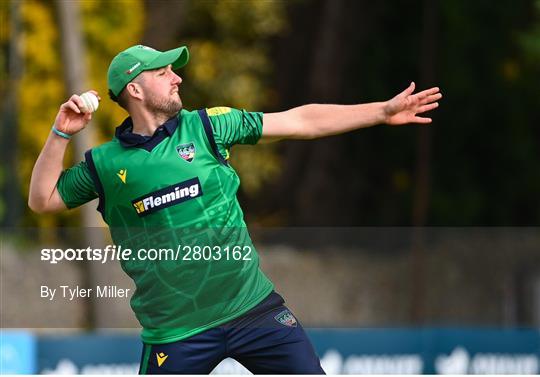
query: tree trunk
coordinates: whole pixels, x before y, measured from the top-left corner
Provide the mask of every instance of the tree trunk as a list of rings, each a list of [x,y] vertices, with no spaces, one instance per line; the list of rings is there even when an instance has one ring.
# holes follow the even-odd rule
[[[190,3],[185,0],[146,0],[144,2],[147,19],[145,23],[145,29],[143,33],[142,43],[146,45],[150,46],[159,50],[164,50],[177,47],[176,44],[182,43],[177,38],[184,24],[184,16],[186,13],[186,8]]]
[[[88,85],[83,38],[80,27],[81,23],[79,15],[79,3],[71,0],[56,0],[61,34],[61,47],[64,67],[66,87],[68,95],[80,94],[89,89]],[[103,234],[99,231],[103,224],[95,208],[95,203],[88,203],[81,208],[82,214],[82,226],[84,243],[94,248],[105,244]],[[100,327],[104,326],[107,317],[106,308],[100,305],[94,300],[85,300],[87,317],[83,326],[89,328]],[[95,130],[90,123],[85,129],[72,138],[72,143],[76,156],[83,156],[86,150],[90,149],[94,144],[95,139]],[[100,279],[102,269],[88,260],[83,267],[83,284],[87,287],[94,287],[103,279]]]

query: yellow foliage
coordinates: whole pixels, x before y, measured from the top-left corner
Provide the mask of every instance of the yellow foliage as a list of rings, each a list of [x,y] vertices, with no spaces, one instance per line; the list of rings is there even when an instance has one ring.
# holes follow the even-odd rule
[[[24,33],[25,33],[23,47],[25,61],[32,62],[25,67],[26,70],[34,70],[40,73],[48,73],[53,74],[58,71],[58,57],[53,48],[54,45],[57,44],[58,32],[55,26],[55,22],[51,7],[40,1],[32,0],[28,0],[21,3],[21,15],[23,23]]]
[[[116,126],[127,116],[126,112],[115,103],[108,98],[107,72],[111,59],[121,51],[135,44],[139,43],[142,36],[144,24],[144,8],[141,0],[119,0],[115,1],[103,0],[93,0],[81,2],[81,9],[86,47],[86,64],[90,80],[89,81],[90,88],[97,90],[102,99],[99,111],[95,114],[93,125],[100,129],[100,142],[110,139]]]
[[[245,0],[241,1],[222,1],[214,2],[214,9],[212,13],[217,23],[224,32],[229,33],[247,32],[254,38],[263,38],[280,32],[285,26],[285,21],[283,0],[269,0],[265,1],[255,0]]]
[[[53,1],[25,0],[21,5],[23,36],[24,73],[20,83],[18,96],[20,112],[18,118],[20,161],[19,171],[24,197],[27,198],[30,176],[33,165],[49,133],[59,107],[72,93],[66,93],[60,43],[60,33]],[[111,137],[114,126],[120,123],[126,115],[120,107],[108,99],[107,90],[107,69],[112,58],[119,52],[129,46],[138,43],[142,35],[144,23],[144,11],[142,0],[89,0],[78,2],[86,53],[85,60],[88,78],[83,78],[89,87],[97,90],[102,98],[99,111],[95,115],[92,125],[100,130],[100,141]],[[56,226],[62,217],[40,216],[33,219],[41,226]],[[71,154],[67,153],[66,164],[70,166]],[[74,160],[79,161],[84,156],[74,156]],[[69,213],[63,218],[73,216],[73,213]]]
[[[18,100],[19,106],[18,122],[19,152],[20,152],[18,173],[25,199],[27,198],[28,188],[32,167],[49,132],[64,92],[63,79],[61,69],[61,59],[56,49],[58,45],[58,33],[55,23],[53,10],[49,3],[35,0],[28,0],[20,3],[20,14],[22,26],[22,52],[24,69],[18,92]],[[52,220],[47,217],[40,217],[38,221],[39,225],[49,224]]]
[[[246,146],[240,146],[234,147],[234,152],[231,156],[231,165],[239,172],[241,179],[242,190],[247,194],[252,197],[256,196],[265,183],[269,182],[271,177],[275,177],[279,173],[282,162],[278,155],[275,151],[272,144],[262,144],[257,146],[255,151],[252,147]]]
[[[195,19],[193,28],[197,28],[201,25],[212,25],[212,29],[198,32],[204,36],[187,40],[191,55],[190,63],[185,67],[184,94],[186,106],[193,108],[220,106],[227,106],[254,111],[260,111],[269,105],[272,95],[265,78],[270,76],[272,64],[268,52],[268,44],[269,38],[278,34],[285,28],[285,2],[280,0],[274,1],[244,0],[240,1],[197,1],[192,3],[191,14]],[[235,147],[231,152],[231,163],[238,172],[242,180],[241,189],[250,196],[255,195],[265,183],[270,181],[278,174],[281,163],[275,150],[275,144],[253,147]]]
[[[229,106],[251,110],[262,110],[271,96],[264,82],[270,71],[272,64],[268,57],[266,41],[285,27],[284,2],[280,0],[274,1],[244,0],[240,1],[189,1],[190,23],[194,29],[186,34],[194,37],[179,42],[188,44],[192,57],[189,65],[179,73],[186,76],[182,92],[191,108],[198,107]],[[32,167],[46,139],[59,107],[72,93],[66,93],[61,53],[59,24],[55,10],[56,3],[46,0],[26,0],[21,2],[23,37],[24,72],[18,94],[20,111],[18,118],[20,176],[23,192],[26,200]],[[118,52],[141,41],[145,20],[144,0],[78,0],[86,53],[83,58],[89,78],[82,78],[88,87],[97,90],[102,99],[99,111],[94,115],[92,126],[99,130],[97,143],[110,138],[114,129],[126,116],[126,112],[107,97],[107,71],[110,61]],[[248,193],[254,193],[278,171],[279,161],[271,145],[262,149],[242,148],[234,151],[233,157]],[[73,211],[59,217],[43,216],[26,218],[39,225],[57,225],[62,222],[73,222]],[[8,1],[0,0],[0,45],[5,46],[9,37],[9,30],[4,21],[9,10]],[[83,157],[67,155],[66,165]],[[210,22],[199,24],[196,17],[208,18]],[[204,30],[205,25],[211,25],[211,30]]]
[[[10,11],[9,9],[10,3],[7,1],[0,1],[0,44],[5,44],[8,40],[10,36],[10,27],[8,15]]]

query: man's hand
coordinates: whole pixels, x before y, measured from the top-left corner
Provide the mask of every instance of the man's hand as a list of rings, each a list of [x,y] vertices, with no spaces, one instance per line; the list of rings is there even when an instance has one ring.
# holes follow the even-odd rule
[[[92,113],[84,113],[80,110],[83,108],[84,104],[79,95],[72,95],[69,100],[61,105],[55,120],[55,125],[56,129],[67,134],[72,135],[82,130],[90,121],[92,117]],[[92,90],[91,92],[97,96],[100,99],[97,92]]]
[[[390,100],[386,102],[384,107],[385,119],[385,123],[392,125],[401,125],[409,123],[414,123],[427,124],[432,122],[431,118],[416,116],[419,114],[429,111],[438,107],[438,100],[443,97],[437,86],[412,95],[416,86],[413,81],[408,88]]]
[[[400,125],[410,123],[430,123],[432,119],[416,115],[437,108],[439,103],[435,102],[443,97],[438,88],[436,87],[412,95],[416,86],[412,83],[407,89],[390,100],[385,102],[374,102],[362,104],[350,105],[311,104],[298,107],[286,111],[275,113],[264,113],[263,118],[263,126],[262,135],[265,141],[273,141],[285,138],[298,139],[310,139],[339,134],[384,123],[392,125]]]
[[[66,149],[68,145],[68,140],[51,131],[47,140],[37,160],[33,170],[30,183],[28,204],[31,209],[38,213],[49,213],[67,209],[67,208],[57,188],[57,183],[63,168],[63,160]],[[61,105],[55,120],[54,126],[59,131],[71,135],[80,131],[88,124],[92,117],[92,113],[84,113],[80,110],[85,106],[79,95],[72,95],[69,100]],[[96,91],[91,91],[94,94],[99,97]]]

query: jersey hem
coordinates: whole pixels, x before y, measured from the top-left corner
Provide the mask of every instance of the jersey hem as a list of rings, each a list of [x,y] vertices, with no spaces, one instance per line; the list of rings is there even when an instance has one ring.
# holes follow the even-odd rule
[[[142,342],[146,344],[153,345],[169,343],[175,342],[186,339],[190,337],[198,334],[215,327],[235,319],[239,317],[247,312],[252,309],[266,298],[274,289],[273,283],[270,283],[269,290],[265,290],[263,295],[260,296],[255,300],[244,308],[228,316],[212,322],[202,327],[197,328],[186,333],[181,335],[176,336],[172,336],[157,340],[146,338],[141,335]]]

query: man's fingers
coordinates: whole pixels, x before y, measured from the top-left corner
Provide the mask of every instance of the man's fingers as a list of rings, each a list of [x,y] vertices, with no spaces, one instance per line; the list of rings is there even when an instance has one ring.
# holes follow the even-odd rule
[[[98,92],[94,90],[90,90],[88,91],[92,93],[99,99],[97,100],[101,100],[101,98],[98,93]]]
[[[435,94],[429,95],[427,96],[422,99],[420,99],[419,104],[421,105],[431,103],[439,100],[442,98],[442,94],[440,92]]]
[[[424,96],[426,96],[434,94],[440,92],[440,88],[438,87],[434,87],[427,89],[421,92],[418,93],[421,94]]]
[[[417,113],[423,113],[434,109],[438,107],[439,106],[438,102],[433,102],[435,103],[430,103],[426,105],[424,105],[419,107]]]
[[[437,87],[433,87],[433,88],[428,89],[420,92],[415,95],[418,99],[423,100],[429,96],[438,94],[440,91],[441,90]]]
[[[74,102],[70,100],[62,105],[61,107],[65,109],[66,108],[67,108],[78,114],[82,113],[81,112],[79,108]]]
[[[414,117],[412,123],[424,124],[428,124],[432,122],[432,120],[431,118],[421,117]]]
[[[84,103],[80,97],[81,96],[76,95],[72,95],[70,98],[69,102],[71,102],[75,103],[78,108],[80,109],[84,108]]]
[[[403,93],[405,96],[409,96],[410,95],[414,92],[415,88],[415,83],[413,82],[412,81],[408,88],[405,89]]]

